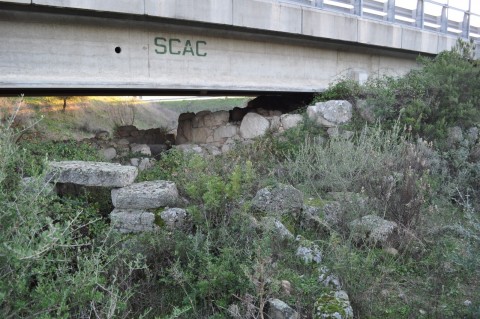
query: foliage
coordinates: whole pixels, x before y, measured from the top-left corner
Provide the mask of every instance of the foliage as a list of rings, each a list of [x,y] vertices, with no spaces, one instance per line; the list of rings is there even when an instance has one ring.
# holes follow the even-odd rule
[[[21,149],[23,165],[24,175],[31,176],[42,173],[45,168],[46,160],[51,161],[76,160],[89,161],[100,161],[102,159],[97,150],[92,146],[86,143],[80,143],[74,140],[68,140],[66,141],[24,141],[20,143],[19,148]]]
[[[411,129],[413,133],[418,134],[429,140],[434,139],[445,138],[448,127],[457,126],[468,128],[480,121],[480,112],[478,108],[480,94],[480,85],[478,81],[471,79],[477,79],[480,75],[480,69],[477,63],[471,59],[472,45],[459,40],[456,47],[449,51],[442,52],[432,59],[426,58],[419,58],[420,68],[413,70],[403,77],[398,78],[384,77],[373,79],[367,83],[364,89],[364,94],[369,104],[374,105],[377,116],[388,123],[393,123],[398,119],[403,127],[404,124]]]
[[[324,91],[316,95],[313,102],[323,102],[331,100],[346,100],[354,104],[359,95],[361,95],[362,88],[358,82],[354,80],[346,78],[341,78],[335,83],[331,85]]]
[[[19,185],[15,187],[5,181],[20,178],[19,151],[18,147],[11,139],[16,134],[9,126],[10,121],[0,127],[0,150],[3,159],[0,165],[0,243],[0,317],[5,318],[28,318],[32,317],[47,318],[79,318],[92,317],[121,318],[127,316],[126,303],[131,295],[131,287],[120,288],[130,274],[119,274],[116,267],[118,255],[122,250],[111,235],[106,233],[104,221],[96,215],[95,207],[87,205],[84,201],[59,200],[53,195],[47,192],[41,175],[28,188]],[[132,271],[142,267],[141,259],[133,259],[126,269]],[[9,164],[15,161],[15,169]]]

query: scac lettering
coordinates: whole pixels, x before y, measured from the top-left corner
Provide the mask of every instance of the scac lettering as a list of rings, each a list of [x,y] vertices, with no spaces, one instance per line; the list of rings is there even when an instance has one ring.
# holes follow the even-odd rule
[[[207,56],[207,52],[205,50],[207,43],[208,42],[200,40],[198,41],[188,40],[182,41],[181,39],[173,38],[156,37],[154,40],[155,47],[155,52],[158,54],[168,54],[172,55],[193,56],[203,57]]]

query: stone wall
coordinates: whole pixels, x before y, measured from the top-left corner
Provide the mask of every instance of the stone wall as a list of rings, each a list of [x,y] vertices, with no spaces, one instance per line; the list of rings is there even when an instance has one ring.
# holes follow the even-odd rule
[[[302,116],[297,114],[282,114],[282,112],[277,110],[253,109],[242,109],[236,108],[231,111],[218,111],[216,112],[204,111],[197,113],[184,113],[180,115],[178,123],[176,142],[177,148],[184,149],[190,148],[195,151],[200,152],[205,152],[214,155],[230,150],[235,143],[242,142],[248,142],[252,139],[263,135],[269,131],[276,132],[282,132],[297,125],[302,121]]]

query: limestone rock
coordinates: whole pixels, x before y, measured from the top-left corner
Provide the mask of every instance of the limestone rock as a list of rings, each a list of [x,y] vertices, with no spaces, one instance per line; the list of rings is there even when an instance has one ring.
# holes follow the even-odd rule
[[[107,131],[100,131],[95,134],[95,139],[102,140],[108,140],[108,139],[110,135],[111,134]]]
[[[337,201],[333,201],[333,202],[328,203],[323,207],[324,213],[324,218],[327,223],[331,226],[335,226],[340,225],[342,221],[344,216],[344,210],[341,204]]]
[[[87,186],[119,187],[123,187],[132,184],[137,176],[138,172],[137,168],[132,166],[124,166],[114,163],[97,162],[75,161],[63,161],[59,162],[49,162],[49,170],[46,176],[46,180],[62,183],[70,183]]]
[[[320,274],[318,278],[319,283],[328,288],[329,288],[333,289],[337,291],[341,289],[342,288],[340,280],[338,276],[332,273],[331,272],[326,266],[323,266],[319,268],[319,272]]]
[[[289,214],[295,217],[295,218],[299,216],[303,208],[304,201],[302,192],[290,185],[278,184],[272,187],[267,187],[259,190],[254,198],[252,202],[252,207],[255,211],[264,212],[268,214],[277,215]]]
[[[131,144],[131,152],[134,153],[138,153],[143,154],[141,155],[151,156],[151,151],[149,146],[145,144]]]
[[[349,122],[352,117],[352,105],[348,101],[342,100],[333,100],[325,102],[319,102],[314,105],[309,106],[307,109],[307,114],[310,119],[315,121],[320,125],[328,127],[332,127]]]
[[[203,119],[204,122],[204,126],[209,127],[213,127],[218,126],[225,125],[228,123],[229,119],[230,116],[228,111],[218,111],[205,115]]]
[[[237,135],[238,131],[238,127],[234,125],[228,125],[224,126],[221,126],[214,130],[214,134],[213,139],[215,141],[219,141],[223,139],[226,139],[231,138]]]
[[[280,117],[281,123],[284,129],[287,130],[294,127],[298,126],[303,120],[303,116],[299,114],[285,114]]]
[[[112,190],[112,202],[115,208],[132,209],[150,209],[170,206],[174,206],[178,203],[179,199],[178,191],[176,185],[172,182],[158,180],[160,181],[155,181],[136,183],[126,187]]]
[[[184,228],[186,224],[187,214],[186,210],[181,208],[171,208],[164,211],[160,214],[160,216],[165,223],[168,228],[173,229]]]
[[[211,130],[205,127],[201,127],[197,128],[193,128],[192,131],[192,137],[191,142],[197,144],[203,144],[207,143],[207,141],[212,132]]]
[[[270,123],[267,119],[260,115],[255,113],[247,113],[244,117],[241,123],[240,128],[240,135],[244,138],[249,139],[261,136],[265,134],[270,127]]]
[[[146,158],[141,158],[139,163],[138,166],[139,171],[143,171],[150,168],[154,165],[155,161],[154,159]]]
[[[268,305],[267,318],[276,319],[298,319],[299,317],[298,313],[288,305],[284,302],[278,299],[269,299],[268,301]]]
[[[332,291],[327,293],[323,293],[317,300],[314,305],[315,311],[313,318],[316,319],[348,319],[353,318],[353,310],[349,301],[348,294],[344,291]]]
[[[115,148],[111,147],[108,148],[100,150],[100,154],[105,160],[110,161],[114,159],[117,155]]]
[[[137,232],[152,231],[158,228],[155,224],[155,217],[153,213],[146,211],[142,210],[128,209],[119,209],[115,208],[110,214],[110,218],[112,227],[116,230],[123,233]]]
[[[397,231],[398,226],[395,222],[389,221],[375,215],[368,215],[353,221],[348,225],[351,231],[351,237],[354,242],[361,242],[373,245],[387,246],[385,245],[392,240]]]
[[[176,148],[186,153],[193,153],[201,155],[205,155],[204,151],[199,145],[193,144],[184,144],[180,145],[177,145]]]
[[[294,238],[293,234],[278,220],[274,218],[270,217],[267,217],[262,220],[263,222],[263,226],[268,230],[274,231],[277,236],[284,240],[289,240]]]
[[[320,264],[322,260],[322,254],[318,246],[310,243],[309,244],[301,243],[296,252],[296,256],[303,260],[305,264],[310,264],[314,262],[318,264]]]

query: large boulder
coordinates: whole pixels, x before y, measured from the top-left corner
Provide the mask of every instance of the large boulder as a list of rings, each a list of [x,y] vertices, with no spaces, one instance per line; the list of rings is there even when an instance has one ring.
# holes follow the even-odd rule
[[[343,100],[333,100],[325,102],[319,102],[314,105],[309,106],[307,109],[307,114],[310,119],[316,122],[320,125],[328,127],[332,127],[349,122],[352,117],[352,106],[350,102]]]
[[[119,209],[115,208],[110,214],[110,218],[112,227],[116,230],[123,233],[139,232],[152,231],[158,228],[155,224],[155,215],[150,212],[142,210],[126,209]]]
[[[352,240],[357,243],[365,243],[370,245],[386,247],[390,244],[395,237],[398,227],[396,222],[388,221],[376,215],[368,215],[352,221],[349,225]]]
[[[240,128],[240,134],[242,138],[250,139],[264,135],[270,127],[270,122],[264,117],[256,113],[251,112],[245,115],[241,123]]]
[[[280,116],[280,121],[282,126],[284,130],[289,130],[287,129],[293,128],[299,125],[303,120],[303,116],[299,114],[285,114]]]
[[[304,200],[302,192],[290,185],[278,184],[277,185],[260,189],[257,193],[252,202],[252,210],[259,212],[263,212],[270,215],[282,215],[286,214],[291,215],[296,218],[299,216],[303,208]]]
[[[278,299],[270,299],[268,300],[267,309],[267,318],[274,319],[298,319],[299,317],[298,313],[287,304],[284,302]]]
[[[124,187],[133,183],[138,174],[137,168],[133,166],[124,166],[114,163],[75,161],[62,161],[60,162],[50,162],[48,172],[46,175],[46,180],[58,183],[70,183],[87,186],[116,187]]]
[[[112,203],[116,208],[129,209],[151,209],[170,206],[175,206],[179,201],[178,191],[176,185],[172,182],[158,180],[160,181],[152,181],[132,184],[132,185],[122,188],[112,190]]]

